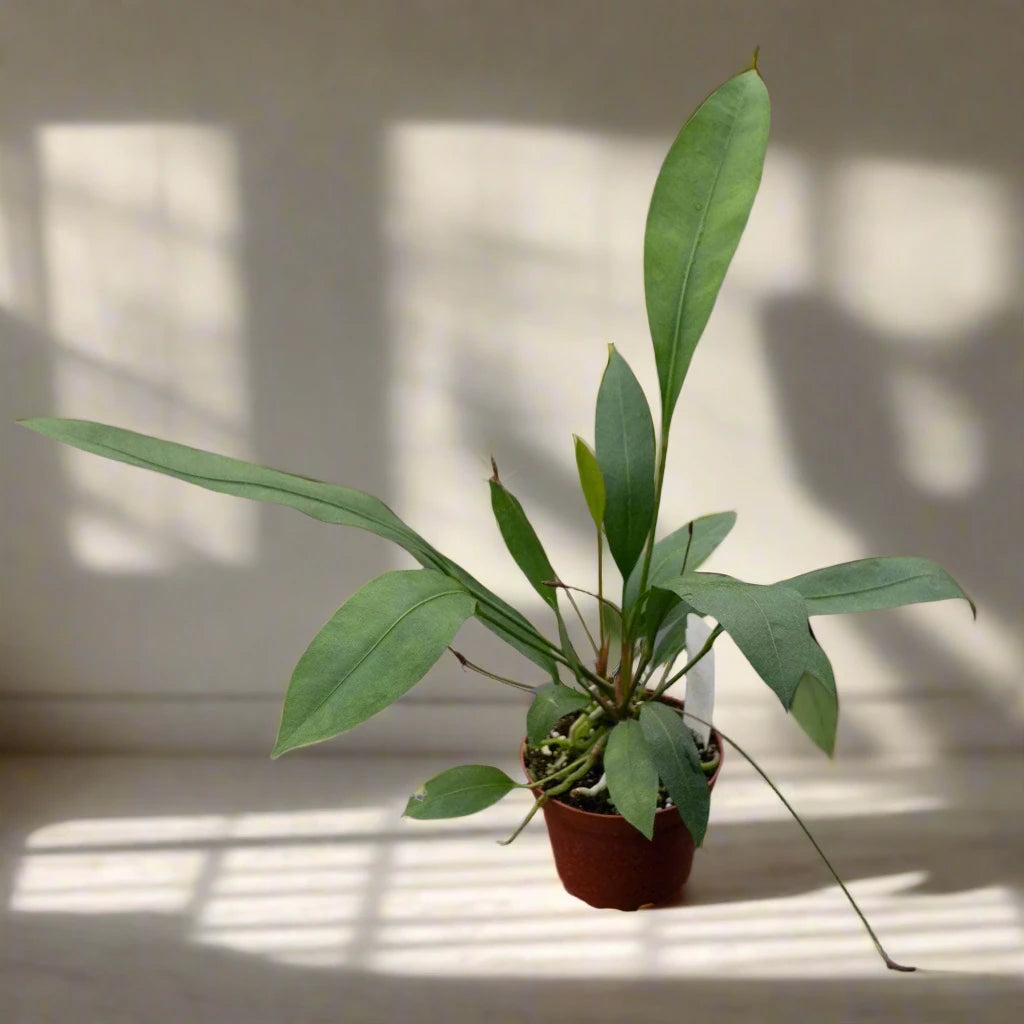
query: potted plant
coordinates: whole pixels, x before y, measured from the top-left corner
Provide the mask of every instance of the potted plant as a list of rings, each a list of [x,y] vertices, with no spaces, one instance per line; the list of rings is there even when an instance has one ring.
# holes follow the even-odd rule
[[[645,394],[623,356],[611,346],[597,396],[593,447],[575,437],[579,482],[593,526],[597,578],[583,584],[561,580],[519,502],[494,469],[489,485],[494,516],[507,549],[551,613],[555,636],[548,635],[410,528],[391,509],[371,495],[93,422],[45,418],[22,421],[33,430],[94,454],[163,473],[215,491],[286,505],[325,522],[360,527],[404,547],[422,568],[388,572],[370,581],[346,601],[311,642],[290,679],[273,756],[338,736],[384,709],[414,686],[451,645],[462,623],[474,616],[544,674],[539,686],[490,673],[455,652],[462,665],[523,691],[530,699],[521,754],[528,781],[518,782],[494,766],[455,767],[429,780],[408,802],[407,815],[419,819],[461,816],[490,806],[515,789],[530,788],[536,798],[523,826],[539,808],[546,814],[560,873],[569,889],[595,905],[634,908],[671,899],[685,882],[694,849],[703,838],[725,738],[712,727],[713,645],[724,631],[816,746],[833,755],[839,704],[832,668],[810,625],[811,617],[967,596],[945,570],[921,558],[872,558],[836,565],[765,585],[699,569],[736,522],[734,512],[702,516],[659,538],[659,514],[672,418],[690,362],[747,221],[761,178],[769,124],[769,99],[754,57],[754,64],[716,89],[687,121],[668,151],[654,187],[644,237],[645,296],[659,382],[658,429]],[[688,681],[685,706],[665,694],[683,676]],[[889,967],[899,967],[887,955],[844,888]]]

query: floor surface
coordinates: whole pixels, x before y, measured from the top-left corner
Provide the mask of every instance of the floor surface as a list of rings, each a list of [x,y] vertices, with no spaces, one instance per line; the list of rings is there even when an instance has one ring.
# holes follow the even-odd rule
[[[682,905],[630,914],[593,910],[565,895],[554,874],[543,826],[536,822],[509,848],[497,846],[529,805],[520,792],[479,817],[424,824],[400,818],[408,793],[452,759],[241,758],[13,757],[0,761],[0,1015],[5,1024],[163,1022],[302,1024],[306,1022],[651,1022],[705,1019],[749,1021],[1011,1021],[1024,1003],[1024,918],[1021,814],[1021,759],[990,754],[983,765],[837,763],[812,770],[802,761],[769,766],[846,879],[892,957],[922,969],[908,976],[886,971],[859,922],[775,796],[735,757],[715,790],[711,827]]]

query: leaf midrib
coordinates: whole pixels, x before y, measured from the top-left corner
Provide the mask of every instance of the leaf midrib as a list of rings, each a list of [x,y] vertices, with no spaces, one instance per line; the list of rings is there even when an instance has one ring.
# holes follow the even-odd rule
[[[931,579],[936,578],[935,573],[919,573],[914,575],[887,582],[845,591],[835,591],[802,596],[808,601],[821,600],[864,594],[887,589],[920,579]]]
[[[679,340],[682,333],[682,313],[689,280],[695,261],[694,256],[702,240],[709,214],[712,201],[726,160],[723,155],[706,196],[692,246],[685,265],[683,278],[678,295],[667,378],[668,388],[672,387],[677,363],[680,352]],[[723,151],[727,156],[741,112],[746,103],[745,94],[740,93]]]

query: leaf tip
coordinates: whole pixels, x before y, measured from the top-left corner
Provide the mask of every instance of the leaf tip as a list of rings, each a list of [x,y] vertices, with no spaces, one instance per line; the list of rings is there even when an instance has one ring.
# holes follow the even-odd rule
[[[498,469],[495,458],[492,454],[490,457],[490,462],[492,470],[492,475],[489,482],[500,484],[500,481]]]

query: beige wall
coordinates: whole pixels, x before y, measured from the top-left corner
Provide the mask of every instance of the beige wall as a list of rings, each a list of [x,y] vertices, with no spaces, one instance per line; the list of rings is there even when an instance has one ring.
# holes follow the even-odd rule
[[[593,399],[609,340],[652,382],[639,273],[643,214],[660,153],[691,108],[759,45],[775,112],[763,193],[678,410],[664,527],[706,511],[736,507],[740,522],[715,567],[762,581],[870,553],[914,553],[942,561],[976,597],[982,617],[944,606],[821,625],[844,698],[840,753],[1010,746],[1020,737],[1022,419],[1019,43],[1024,22],[1017,3],[382,3],[5,4],[0,41],[0,749],[270,750],[284,682],[312,633],[355,588],[403,559],[379,540],[70,455],[12,425],[14,417],[50,413],[107,420],[370,490],[489,583],[530,603],[490,520],[485,482],[491,452],[536,521],[563,576],[588,582],[586,515],[572,481],[570,431],[591,435]],[[521,730],[516,697],[443,663],[412,697],[333,749],[385,744],[406,749],[506,748]],[[806,743],[734,652],[720,651],[720,719],[761,748],[806,753]],[[462,646],[490,664],[516,672],[517,662],[470,629]],[[462,693],[471,700],[451,719],[447,702]]]

